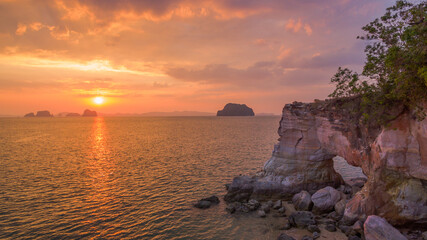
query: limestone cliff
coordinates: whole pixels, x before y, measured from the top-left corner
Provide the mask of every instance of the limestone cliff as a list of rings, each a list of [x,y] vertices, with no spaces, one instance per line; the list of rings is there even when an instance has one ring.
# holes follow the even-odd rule
[[[417,222],[422,223],[427,222],[427,119],[420,121],[415,120],[409,112],[397,107],[397,117],[385,127],[379,128],[368,128],[350,119],[336,108],[315,103],[307,104],[295,102],[284,107],[278,132],[280,137],[279,142],[275,146],[271,159],[264,164],[264,171],[252,177],[243,176],[235,178],[228,188],[228,192],[224,199],[228,201],[237,201],[252,198],[287,198],[302,189],[312,192],[327,185],[336,187],[342,183],[342,178],[334,171],[332,158],[338,155],[343,157],[352,165],[361,167],[369,179],[362,189],[347,203],[343,220],[350,224],[361,218],[374,214],[386,218],[391,224],[398,225]]]

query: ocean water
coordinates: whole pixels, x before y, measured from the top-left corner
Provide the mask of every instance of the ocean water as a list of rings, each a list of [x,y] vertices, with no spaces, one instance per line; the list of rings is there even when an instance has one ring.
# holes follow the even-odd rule
[[[228,214],[223,203],[206,210],[192,208],[192,203],[201,198],[216,195],[221,198],[225,193],[224,184],[230,182],[234,176],[257,172],[270,156],[278,137],[277,133],[280,117],[100,117],[96,118],[0,118],[0,239],[275,239],[280,232],[277,228],[278,219],[260,219],[250,215]],[[360,174],[341,160],[337,166],[339,171],[343,170],[346,179]]]

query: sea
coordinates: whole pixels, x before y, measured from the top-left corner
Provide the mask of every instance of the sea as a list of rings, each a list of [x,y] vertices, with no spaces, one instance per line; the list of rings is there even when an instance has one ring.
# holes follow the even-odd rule
[[[226,204],[221,200],[225,193],[225,184],[230,183],[235,176],[254,173],[260,170],[265,162],[270,158],[273,146],[277,142],[280,117],[274,116],[253,117],[146,117],[0,118],[0,239],[238,239],[276,239],[280,232],[278,226],[281,220],[270,216],[262,219],[250,214],[230,214],[225,211]],[[348,165],[343,159],[336,159],[335,168],[347,179],[364,175],[359,169]],[[222,203],[205,210],[196,209],[191,205],[198,200],[216,194]]]

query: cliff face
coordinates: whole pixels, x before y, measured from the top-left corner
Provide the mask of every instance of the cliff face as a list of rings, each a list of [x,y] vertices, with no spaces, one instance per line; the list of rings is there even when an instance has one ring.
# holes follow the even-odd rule
[[[226,104],[223,110],[219,110],[217,113],[217,116],[253,116],[255,115],[252,108],[250,108],[245,104],[241,104],[230,103]]]
[[[342,179],[333,169],[332,157],[338,155],[343,157],[352,165],[361,167],[368,178],[367,184],[346,204],[343,220],[349,224],[354,223],[357,219],[376,214],[385,218],[394,225],[416,222],[425,223],[427,219],[427,119],[420,122],[411,117],[408,113],[403,112],[386,127],[377,130],[361,129],[354,131],[355,127],[345,116],[338,114],[334,110],[318,107],[314,104],[293,103],[284,107],[279,129],[279,143],[275,146],[272,157],[265,163],[264,171],[253,177],[238,177],[234,179],[225,198],[228,201],[235,201],[242,197],[255,198],[278,196],[288,196],[302,189],[312,192],[326,185],[335,186],[342,184]],[[261,184],[263,191],[259,190]]]

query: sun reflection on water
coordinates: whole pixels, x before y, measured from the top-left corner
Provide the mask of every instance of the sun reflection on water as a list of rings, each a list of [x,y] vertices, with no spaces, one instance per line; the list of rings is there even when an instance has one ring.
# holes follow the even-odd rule
[[[92,209],[90,215],[86,219],[85,224],[90,227],[90,233],[95,233],[100,237],[107,237],[109,231],[115,227],[112,220],[119,215],[120,204],[115,195],[117,192],[116,179],[114,176],[117,166],[115,164],[114,160],[111,156],[111,151],[108,142],[108,133],[104,118],[100,117],[96,117],[92,127],[90,139],[91,146],[88,158],[88,167],[89,187],[93,190],[86,196],[87,206],[85,207]]]

